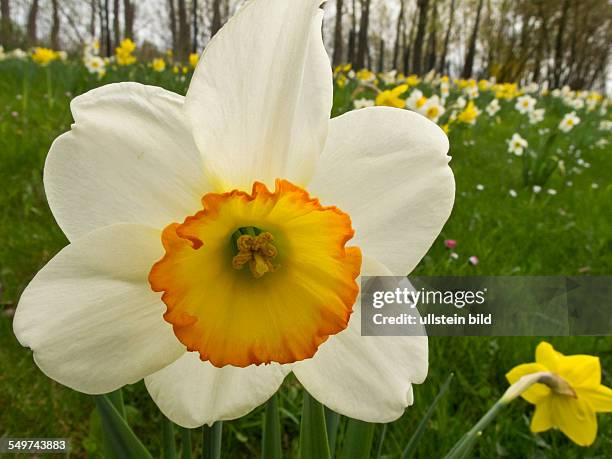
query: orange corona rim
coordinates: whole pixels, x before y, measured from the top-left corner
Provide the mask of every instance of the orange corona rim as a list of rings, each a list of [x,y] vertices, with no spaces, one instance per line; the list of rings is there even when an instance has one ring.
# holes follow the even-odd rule
[[[172,325],[177,338],[190,350],[199,352],[201,359],[219,367],[229,365],[241,367],[271,362],[288,363],[310,358],[328,337],[345,329],[358,293],[357,279],[361,268],[361,253],[358,247],[344,247],[354,234],[349,216],[335,207],[324,207],[304,190],[284,180],[276,180],[274,192],[269,191],[263,183],[255,182],[251,194],[236,190],[225,193],[209,193],[202,198],[203,210],[186,218],[182,224],[174,223],[166,227],[161,236],[166,255],[152,267],[149,277],[152,290],[163,293],[162,299],[168,308],[163,318]]]

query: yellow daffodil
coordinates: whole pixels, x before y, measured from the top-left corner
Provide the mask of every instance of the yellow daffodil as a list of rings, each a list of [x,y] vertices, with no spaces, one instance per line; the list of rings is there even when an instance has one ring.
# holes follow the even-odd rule
[[[404,108],[406,101],[400,97],[403,94],[408,90],[408,84],[402,84],[391,90],[385,90],[380,92],[377,96],[375,102],[377,106],[386,106],[398,108]]]
[[[421,80],[418,76],[413,74],[414,75],[409,75],[405,80],[406,84],[411,87],[417,86],[420,82]]]
[[[587,446],[593,443],[597,434],[597,412],[612,412],[612,389],[601,385],[601,366],[598,357],[586,355],[572,355],[566,356],[557,351],[548,342],[541,342],[536,349],[535,363],[522,364],[511,370],[506,376],[509,382],[513,384],[526,375],[542,372],[550,372],[556,377],[557,385],[564,389],[560,391],[540,383],[535,384],[522,393],[521,397],[536,407],[531,423],[531,431],[542,432],[557,427],[569,438],[578,445]]]
[[[194,68],[196,67],[199,60],[199,54],[195,53],[191,53],[189,56],[189,63],[192,68]]]
[[[478,109],[475,105],[473,101],[469,101],[464,109],[457,116],[457,121],[467,124],[475,124],[476,120],[481,112]]]
[[[366,69],[362,69],[356,73],[356,78],[361,81],[364,82],[372,82],[376,79],[376,75],[372,72],[371,71]]]
[[[136,47],[135,43],[131,39],[127,38],[121,41],[120,46],[115,49],[115,54],[116,60],[118,65],[123,66],[131,65],[136,62],[136,57],[131,54],[135,51]]]
[[[47,66],[51,62],[55,60],[59,59],[59,54],[55,51],[51,49],[42,47],[36,47],[33,51],[32,56],[32,60],[36,63],[42,66]]]
[[[165,60],[161,58],[157,58],[152,61],[151,66],[154,71],[158,72],[162,72],[165,70],[166,66]]]
[[[343,74],[338,74],[335,80],[338,87],[340,88],[344,88],[346,85],[348,81],[347,77]]]
[[[371,422],[388,422],[400,417],[413,400],[412,384],[424,381],[428,365],[427,337],[362,337],[360,331],[359,275],[410,273],[430,247],[450,214],[454,199],[454,177],[448,165],[448,139],[437,125],[412,111],[372,106],[329,119],[332,103],[332,71],[321,35],[322,15],[319,0],[251,0],[216,34],[197,66],[185,97],[160,88],[131,82],[105,85],[75,98],[70,105],[75,123],[53,143],[44,168],[45,193],[55,218],[70,242],[34,278],[22,294],[14,319],[14,332],[23,345],[32,348],[36,364],[50,377],[74,389],[91,394],[105,393],[143,379],[153,400],[170,420],[188,428],[242,416],[271,397],[290,371],[314,398],[340,414]]]

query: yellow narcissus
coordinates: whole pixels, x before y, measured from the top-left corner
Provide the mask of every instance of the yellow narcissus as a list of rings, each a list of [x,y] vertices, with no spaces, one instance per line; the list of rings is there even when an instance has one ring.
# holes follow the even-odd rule
[[[598,357],[586,355],[572,355],[566,356],[557,351],[548,342],[541,342],[536,349],[536,362],[519,365],[507,373],[506,377],[511,384],[515,384],[520,380],[531,375],[542,378],[550,377],[551,381],[548,385],[537,383],[521,393],[521,397],[536,407],[531,423],[531,431],[538,433],[557,427],[574,442],[582,446],[590,446],[597,436],[597,412],[612,412],[612,389],[601,384],[601,366]]]
[[[106,85],[73,99],[71,109],[76,123],[53,143],[45,165],[44,184],[51,210],[70,243],[37,274],[21,296],[13,328],[22,345],[32,348],[36,363],[48,376],[78,391],[93,394],[109,392],[143,378],[152,398],[168,418],[187,428],[240,417],[270,398],[291,370],[313,397],[341,414],[375,423],[396,420],[413,400],[412,385],[426,378],[428,359],[427,337],[361,337],[358,275],[408,274],[425,254],[450,214],[454,198],[454,179],[448,164],[448,138],[435,124],[415,113],[386,107],[366,108],[329,120],[332,103],[332,71],[321,37],[322,11],[317,0],[252,0],[214,38],[199,61],[186,98],[156,87],[127,83]]]

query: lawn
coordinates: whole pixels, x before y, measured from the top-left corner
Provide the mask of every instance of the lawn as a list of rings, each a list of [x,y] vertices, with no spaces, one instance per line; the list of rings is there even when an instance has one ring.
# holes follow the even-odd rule
[[[535,127],[513,108],[515,102],[502,100],[502,110],[493,118],[482,112],[474,125],[452,122],[449,135],[457,188],[455,205],[451,218],[414,274],[423,275],[608,275],[612,272],[612,185],[612,147],[597,141],[610,136],[598,124],[611,115],[577,110],[582,122],[567,134],[560,133],[547,145],[548,133],[556,132],[563,114],[571,111],[559,97],[538,96],[538,105],[546,108],[546,118]],[[114,81],[130,80],[159,85],[184,95],[191,73],[155,72],[142,64],[110,71],[101,81],[78,61],[56,62],[44,68],[27,61],[11,59],[0,63],[0,435],[19,437],[70,437],[74,457],[101,457],[101,438],[99,421],[91,397],[67,389],[48,378],[34,365],[30,351],[21,347],[12,333],[11,321],[19,296],[31,277],[68,242],[55,223],[46,202],[41,178],[45,157],[54,138],[69,129],[72,121],[69,106],[71,98],[99,85]],[[415,387],[415,403],[398,422],[376,428],[375,453],[384,432],[381,457],[397,458],[449,373],[455,374],[451,387],[438,406],[417,449],[416,458],[440,457],[495,401],[508,386],[503,374],[517,364],[532,361],[536,344],[546,337],[496,338],[464,338],[438,337],[430,339],[430,371],[426,383]],[[574,445],[557,431],[534,435],[528,430],[532,407],[523,401],[516,401],[485,431],[474,453],[474,457],[607,457],[612,449],[612,416],[599,415],[599,436],[588,450]],[[160,455],[161,416],[140,382],[124,390],[130,424],[156,456]],[[244,418],[224,424],[223,457],[252,457],[259,456],[263,410],[259,408]],[[280,391],[283,443],[287,458],[297,455],[301,389],[295,378],[288,377]],[[548,340],[564,354],[586,353],[601,356],[604,384],[612,387],[612,337],[561,337]],[[357,81],[336,85],[334,115],[347,111],[356,95]],[[512,155],[506,142],[516,131],[522,134],[537,153],[535,157]],[[481,112],[494,96],[491,91],[484,91],[475,101]],[[452,258],[442,241],[456,239],[458,259]],[[375,98],[374,89],[366,87],[358,97]],[[429,96],[434,85],[421,82],[418,86]],[[198,432],[193,432],[194,449],[202,447]],[[468,263],[469,256],[478,256],[478,265]],[[452,113],[447,104],[447,113],[440,123],[445,123]],[[548,166],[554,162],[555,167],[548,178]],[[341,447],[343,420],[337,442]]]

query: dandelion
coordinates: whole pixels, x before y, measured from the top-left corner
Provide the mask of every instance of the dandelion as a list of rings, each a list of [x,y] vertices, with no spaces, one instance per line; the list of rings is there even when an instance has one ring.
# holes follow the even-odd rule
[[[570,112],[572,113],[567,113],[561,121],[559,125],[559,129],[565,133],[567,133],[573,129],[573,127],[579,124],[581,120],[576,114],[575,112]]]
[[[515,107],[515,109],[520,112],[518,113],[525,114],[529,113],[535,109],[536,99],[528,95],[525,95],[518,98]]]
[[[471,265],[475,266],[479,264],[479,260],[477,256],[470,256],[468,260]]]
[[[397,87],[391,90],[381,91],[377,96],[375,102],[377,106],[386,106],[398,108],[403,108],[405,105],[405,100],[400,97],[408,88],[408,86],[404,84]]]
[[[514,385],[522,378],[545,377],[549,384],[544,384],[538,380],[519,395],[535,407],[530,427],[532,432],[537,433],[546,431],[552,428],[558,428],[572,441],[581,446],[589,446],[594,442],[597,434],[597,412],[612,412],[612,390],[601,384],[601,364],[597,357],[586,355],[565,355],[555,350],[551,344],[542,341],[537,347],[535,353],[535,362],[519,365],[506,374],[507,381]]]
[[[180,426],[191,427],[241,417],[273,395],[290,371],[314,398],[338,413],[373,423],[396,420],[413,401],[412,384],[424,381],[428,365],[427,337],[361,337],[358,275],[405,274],[413,269],[434,242],[449,215],[454,201],[454,178],[448,163],[448,139],[436,124],[411,111],[382,107],[351,111],[329,120],[333,97],[332,73],[321,35],[322,12],[319,1],[253,0],[219,31],[196,68],[185,98],[161,88],[126,82],[102,86],[72,100],[73,128],[53,142],[44,169],[45,190],[51,210],[70,243],[33,278],[21,297],[12,326],[19,341],[33,350],[35,362],[48,376],[76,390],[92,394],[106,393],[144,378],[147,390],[165,415]]]
[[[508,140],[508,151],[516,155],[517,156],[521,156],[528,145],[528,143],[519,133],[514,133],[511,139]]]
[[[459,113],[457,117],[457,121],[467,124],[474,125],[480,113],[479,109],[475,105],[473,101],[470,101],[462,112]]]
[[[156,72],[162,72],[165,70],[166,66],[165,60],[161,58],[157,58],[152,61],[151,65],[152,69]]]
[[[361,98],[362,99],[357,99],[353,101],[354,108],[356,109],[360,109],[374,106],[375,102],[371,99]]]
[[[32,60],[36,63],[42,66],[47,66],[51,62],[60,58],[57,52],[51,49],[42,47],[37,47],[33,49]]]

